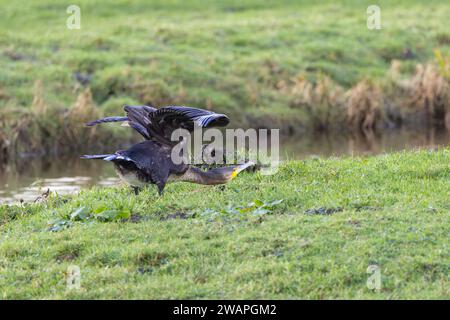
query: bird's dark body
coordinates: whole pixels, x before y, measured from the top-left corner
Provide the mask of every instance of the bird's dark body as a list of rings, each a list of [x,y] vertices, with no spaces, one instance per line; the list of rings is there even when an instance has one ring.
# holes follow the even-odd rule
[[[182,175],[189,167],[183,163],[178,165],[174,164],[171,158],[171,149],[149,140],[136,144],[127,150],[115,152],[115,156],[111,160],[114,164],[117,172],[121,178],[125,180],[129,177],[135,177],[135,181],[141,182],[143,185],[148,184],[155,184],[158,188],[160,194],[171,175]],[[133,188],[141,187],[135,183],[134,185],[131,178],[128,181]]]

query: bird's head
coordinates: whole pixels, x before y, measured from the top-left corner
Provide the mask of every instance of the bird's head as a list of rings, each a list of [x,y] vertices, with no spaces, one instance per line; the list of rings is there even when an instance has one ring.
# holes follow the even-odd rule
[[[255,165],[255,163],[251,161],[249,161],[249,162],[231,167],[231,169],[229,175],[229,180],[231,180],[235,178],[239,173],[245,170],[250,167]]]

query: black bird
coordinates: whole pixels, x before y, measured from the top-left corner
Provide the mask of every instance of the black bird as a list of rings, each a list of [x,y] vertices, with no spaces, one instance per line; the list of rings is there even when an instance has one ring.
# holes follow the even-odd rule
[[[209,111],[190,107],[170,106],[158,109],[147,106],[124,106],[127,117],[109,117],[93,121],[85,125],[91,126],[102,123],[113,122],[126,122],[147,140],[137,144],[126,150],[117,151],[113,154],[99,155],[84,155],[83,159],[101,159],[113,162],[119,177],[130,185],[137,195],[142,187],[147,184],[156,184],[159,194],[161,195],[167,182],[178,181],[183,181],[209,185],[222,184],[231,180],[240,172],[253,165],[252,161],[244,164],[212,169],[205,171],[185,163],[175,164],[171,158],[172,148],[179,142],[171,140],[172,132],[176,129],[182,128],[192,132],[196,126],[207,128],[226,125],[230,122],[227,116]]]

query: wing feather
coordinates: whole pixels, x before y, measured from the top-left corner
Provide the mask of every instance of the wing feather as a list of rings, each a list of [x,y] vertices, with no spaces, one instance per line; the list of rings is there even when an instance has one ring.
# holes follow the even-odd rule
[[[113,122],[120,122],[127,121],[130,126],[139,133],[147,140],[151,140],[166,145],[172,145],[177,142],[171,142],[171,136],[174,130],[182,128],[192,132],[196,126],[204,128],[217,127],[222,127],[228,125],[230,119],[225,115],[202,109],[183,106],[169,106],[158,109],[150,106],[131,106],[127,105],[123,107],[127,117],[109,117],[93,121],[86,124],[87,126],[91,126],[102,123]]]
[[[217,113],[210,111],[191,107],[179,106],[168,106],[159,109],[151,114],[151,118],[160,121],[166,119],[178,119],[181,123],[185,122],[186,123],[192,122],[204,128],[213,127],[219,126],[220,127],[228,125],[229,119],[226,115]]]
[[[93,126],[102,123],[117,122],[121,122],[128,121],[128,117],[122,117],[115,116],[111,117],[108,117],[92,121],[85,124],[87,126]]]

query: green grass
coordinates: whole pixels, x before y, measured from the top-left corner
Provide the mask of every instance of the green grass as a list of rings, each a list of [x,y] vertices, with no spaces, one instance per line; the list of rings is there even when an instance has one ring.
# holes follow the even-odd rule
[[[207,106],[233,115],[233,122],[238,125],[246,122],[246,114],[256,114],[300,121],[305,115],[289,108],[288,98],[276,88],[278,83],[298,74],[314,79],[320,74],[328,75],[339,84],[347,88],[364,78],[383,79],[392,59],[404,60],[403,68],[412,72],[416,63],[433,60],[433,49],[438,48],[445,54],[450,54],[450,6],[443,1],[378,1],[382,14],[382,31],[371,31],[366,28],[366,9],[374,1],[225,1],[221,2],[187,1],[117,1],[108,5],[98,1],[78,1],[81,11],[81,30],[66,29],[66,4],[58,1],[46,0],[37,2],[2,1],[2,18],[0,22],[0,108],[18,109],[31,106],[33,98],[33,85],[36,80],[42,80],[45,103],[60,108],[72,105],[80,86],[72,75],[76,72],[93,75],[89,84],[97,105],[108,114],[119,113],[124,103],[185,104],[203,107]],[[408,49],[413,53],[412,59],[406,59],[403,52]]]
[[[363,121],[379,103],[381,111],[374,124],[381,129],[394,125],[408,127],[450,126],[444,119],[450,113],[448,103],[449,79],[442,79],[448,72],[448,58],[450,54],[450,5],[443,1],[377,1],[381,8],[382,30],[368,30],[366,9],[373,1],[348,0],[344,1],[240,1],[160,0],[116,1],[106,4],[102,1],[81,0],[77,2],[81,9],[81,30],[66,29],[67,4],[56,0],[30,1],[0,1],[2,12],[0,28],[0,161],[7,161],[24,154],[83,152],[82,147],[98,150],[101,146],[116,148],[131,141],[131,135],[104,125],[95,136],[83,129],[83,122],[102,115],[122,114],[124,104],[187,105],[210,109],[227,114],[233,127],[282,128],[282,134],[301,134],[318,130],[359,132],[359,122],[348,127],[349,110],[358,110]],[[411,81],[417,63],[441,65],[426,82]],[[361,91],[355,103],[348,103],[349,91],[366,78],[371,86]],[[393,60],[400,61],[397,78],[389,70]],[[304,78],[313,91],[302,90],[298,80]],[[84,101],[79,109],[74,107],[76,101]],[[435,58],[435,49],[443,58]],[[364,105],[366,101],[372,101],[372,107]],[[373,96],[380,86],[381,94]]]
[[[449,271],[450,149],[436,151],[414,151],[369,157],[318,159],[288,162],[281,167],[277,174],[270,176],[248,173],[240,175],[224,188],[179,183],[168,185],[164,197],[158,197],[155,188],[149,188],[136,197],[126,188],[95,188],[70,197],[52,197],[43,203],[0,207],[0,297],[5,299],[24,298],[117,298],[121,299],[134,298],[311,298],[328,299],[333,298],[372,299],[449,298]],[[57,232],[48,231],[48,221],[63,221],[78,208],[85,206],[87,214],[106,209],[133,214],[133,221],[101,222],[97,219],[71,222],[71,227]],[[81,268],[81,290],[66,290],[65,273],[70,264]],[[381,289],[375,292],[366,287],[368,265],[379,265],[381,272]],[[232,209],[244,206],[256,199],[266,202],[284,200],[266,211],[250,210],[238,214]]]

